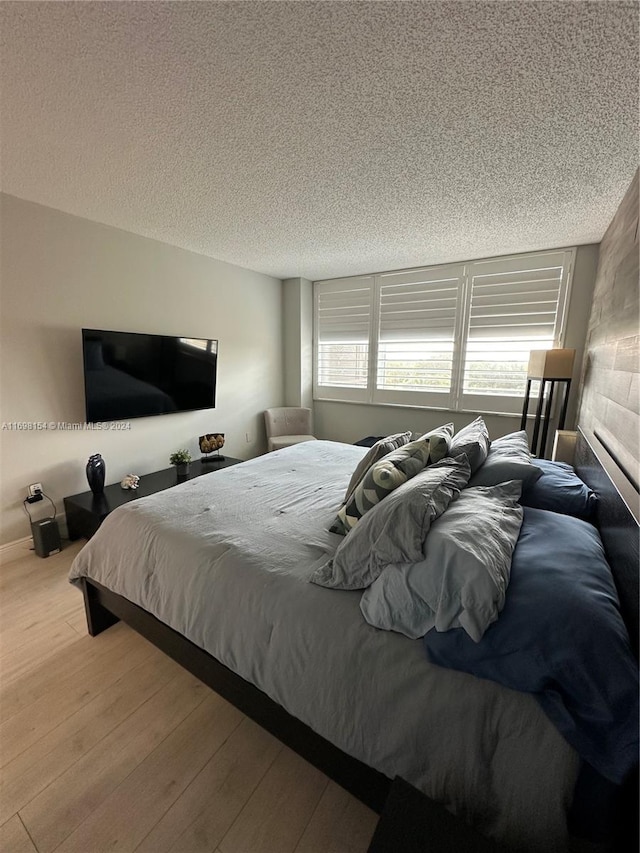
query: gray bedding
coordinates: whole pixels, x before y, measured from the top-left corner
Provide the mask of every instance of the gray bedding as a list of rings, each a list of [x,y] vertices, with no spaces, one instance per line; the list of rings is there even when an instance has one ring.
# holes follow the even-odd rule
[[[355,466],[366,451],[361,447],[314,440],[204,476],[115,510],[77,557],[71,568],[71,580],[87,576],[134,602],[199,645],[341,749],[391,777],[399,775],[488,834],[529,851],[559,851],[566,848],[565,810],[570,802],[578,768],[577,756],[549,721],[532,696],[508,690],[495,683],[428,663],[421,642],[368,626],[359,610],[361,592],[324,589],[308,582],[312,573],[330,558],[343,538],[328,532]]]

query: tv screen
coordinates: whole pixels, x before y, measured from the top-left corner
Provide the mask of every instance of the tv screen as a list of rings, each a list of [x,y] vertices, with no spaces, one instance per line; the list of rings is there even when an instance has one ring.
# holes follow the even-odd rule
[[[86,414],[86,422],[123,420],[154,415],[213,408],[215,403],[217,364],[217,340],[89,329],[82,329]]]

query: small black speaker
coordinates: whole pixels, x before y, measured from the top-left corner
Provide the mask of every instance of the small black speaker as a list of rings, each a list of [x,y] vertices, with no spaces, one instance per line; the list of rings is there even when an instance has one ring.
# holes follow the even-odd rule
[[[61,541],[57,521],[53,518],[48,518],[32,522],[31,527],[35,553],[40,557],[46,557],[61,552]]]

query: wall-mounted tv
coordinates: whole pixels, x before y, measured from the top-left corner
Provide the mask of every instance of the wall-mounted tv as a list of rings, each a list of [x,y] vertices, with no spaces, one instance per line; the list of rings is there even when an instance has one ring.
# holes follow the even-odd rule
[[[90,329],[82,329],[86,415],[86,422],[102,422],[211,408],[215,406],[218,340]]]

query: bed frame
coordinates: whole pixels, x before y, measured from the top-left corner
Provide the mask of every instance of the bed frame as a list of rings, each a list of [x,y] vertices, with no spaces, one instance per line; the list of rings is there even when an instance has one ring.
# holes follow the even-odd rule
[[[342,751],[285,710],[260,690],[243,679],[202,649],[143,609],[92,580],[84,578],[82,584],[89,635],[95,636],[121,619],[248,716],[376,812],[381,813],[394,786],[393,780]],[[597,436],[579,431],[575,464],[580,477],[599,494],[598,524],[620,597],[622,611],[637,657],[638,651],[638,492]],[[637,833],[637,782],[632,781],[626,790],[625,824]]]
[[[574,462],[577,473],[598,495],[598,512],[597,523],[616,585],[620,600],[621,610],[637,658],[638,656],[639,612],[639,548],[640,496],[636,482],[616,458],[598,434],[579,431]]]

